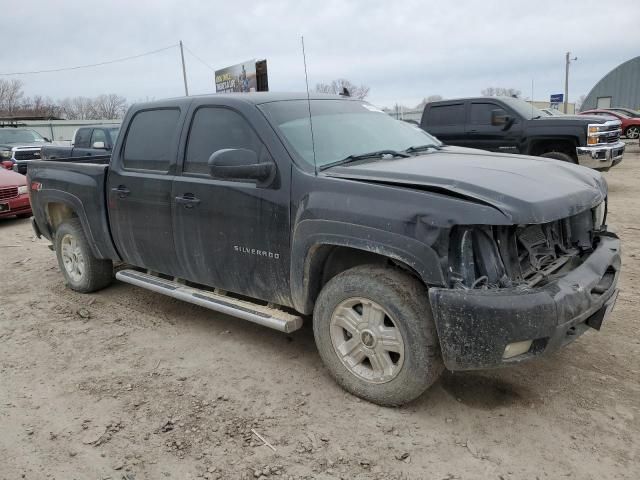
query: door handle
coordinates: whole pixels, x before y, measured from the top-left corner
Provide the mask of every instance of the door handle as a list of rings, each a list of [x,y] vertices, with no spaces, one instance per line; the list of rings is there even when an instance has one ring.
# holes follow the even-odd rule
[[[479,131],[475,129],[472,129],[467,132],[472,133],[476,133]]]
[[[118,197],[119,198],[124,198],[130,194],[130,190],[125,187],[123,184],[119,186],[111,189],[111,191],[115,193]]]
[[[186,208],[192,208],[200,203],[200,199],[196,198],[193,194],[187,193],[182,196],[175,197],[175,199],[176,203],[182,205]]]

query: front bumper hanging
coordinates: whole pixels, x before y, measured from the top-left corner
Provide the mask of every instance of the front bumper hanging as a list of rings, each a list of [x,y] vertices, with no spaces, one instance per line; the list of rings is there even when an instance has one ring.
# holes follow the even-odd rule
[[[465,370],[489,368],[513,364],[551,353],[569,343],[590,328],[600,329],[601,323],[613,307],[617,294],[617,284],[621,263],[619,238],[610,233],[601,237],[598,246],[581,265],[562,277],[539,288],[520,287],[497,289],[474,290],[430,288],[429,295],[445,365],[449,370]],[[525,344],[525,352],[510,357],[507,352],[514,345],[518,348]]]

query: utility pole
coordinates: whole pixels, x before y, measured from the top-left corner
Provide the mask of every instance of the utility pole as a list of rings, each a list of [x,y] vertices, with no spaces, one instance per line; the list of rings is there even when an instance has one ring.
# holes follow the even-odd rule
[[[183,78],[184,82],[185,96],[189,96],[187,82],[186,70],[185,65],[184,55],[183,48],[183,43],[181,39],[179,42],[180,50],[182,65]]]
[[[577,60],[577,56],[572,59],[570,57],[570,52],[566,52],[565,78],[564,101],[564,112],[566,115],[568,108],[568,90],[569,72],[569,68],[571,61]]]

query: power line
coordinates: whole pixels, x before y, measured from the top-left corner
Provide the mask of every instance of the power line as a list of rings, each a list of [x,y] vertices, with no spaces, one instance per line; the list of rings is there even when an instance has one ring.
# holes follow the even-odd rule
[[[116,63],[158,53],[169,49],[178,47],[178,44],[174,44],[169,46],[136,55],[130,56],[108,61],[97,63],[77,66],[43,70],[22,72],[0,73],[0,76],[27,75],[32,74],[49,73],[81,69],[94,67]]]
[[[185,45],[183,44],[185,50],[198,60],[204,65],[211,70],[215,72],[215,69],[206,62],[203,60],[192,51]]]

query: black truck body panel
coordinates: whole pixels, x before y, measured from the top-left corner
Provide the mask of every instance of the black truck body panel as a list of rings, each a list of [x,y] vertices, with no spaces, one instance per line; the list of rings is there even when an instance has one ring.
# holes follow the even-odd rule
[[[471,368],[503,365],[504,342],[525,333],[556,339],[554,330],[589,315],[614,295],[619,267],[619,241],[611,233],[591,234],[599,247],[591,254],[585,249],[575,281],[587,288],[598,281],[609,267],[616,272],[610,289],[595,300],[569,292],[573,272],[543,287],[459,289],[452,280],[452,239],[456,230],[464,226],[515,230],[525,225],[547,225],[580,215],[590,217],[592,209],[604,204],[608,187],[599,173],[582,167],[541,158],[496,154],[455,147],[418,153],[408,158],[373,159],[318,171],[303,162],[260,108],[263,103],[306,100],[306,95],[264,93],[192,97],[135,105],[128,110],[109,165],[43,161],[31,162],[27,180],[39,186],[30,190],[37,232],[53,239],[52,204],[62,204],[79,217],[95,255],[174,277],[311,314],[317,294],[326,280],[329,259],[338,251],[346,251],[346,263],[356,264],[360,256],[368,261],[384,261],[413,273],[427,286],[445,360],[451,368]],[[197,135],[197,117],[225,118],[224,126],[237,121],[242,126],[230,131],[225,142],[235,149],[234,135],[253,139],[259,162],[274,165],[273,175],[261,181],[219,178],[188,167],[190,138]],[[160,131],[141,133],[147,114],[169,118]],[[166,153],[162,164],[153,170],[140,168],[156,148]],[[313,95],[310,101],[337,100],[333,97]],[[474,330],[487,323],[485,338]],[[340,102],[361,102],[352,98]]]

